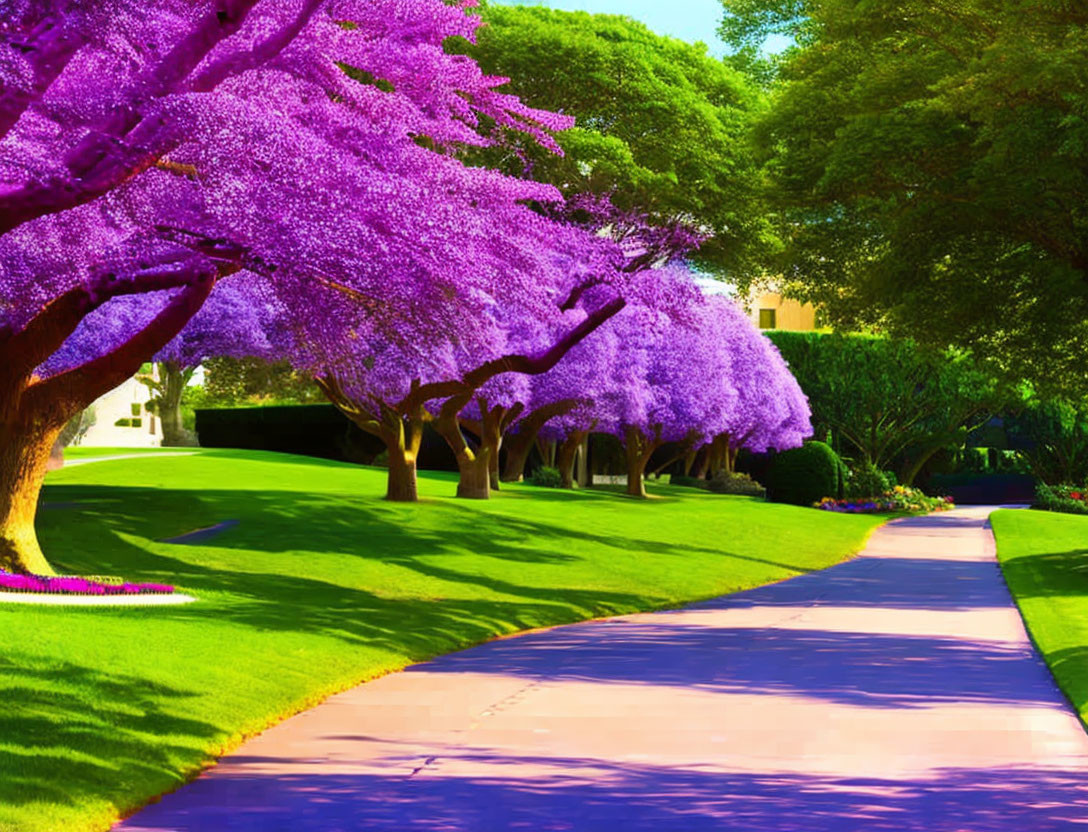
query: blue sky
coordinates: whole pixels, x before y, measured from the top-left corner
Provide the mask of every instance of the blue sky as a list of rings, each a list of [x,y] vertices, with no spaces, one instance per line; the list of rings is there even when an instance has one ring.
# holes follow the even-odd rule
[[[701,41],[706,43],[712,53],[720,55],[724,48],[716,33],[723,11],[720,0],[519,0],[495,0],[503,4],[538,5],[567,10],[578,10],[600,13],[624,14],[641,21],[655,32],[676,37],[690,42]]]
[[[723,14],[723,8],[720,0],[492,0],[501,4],[537,5],[572,11],[578,10],[599,13],[623,14],[641,21],[656,33],[673,36],[690,42],[701,41],[707,45],[710,53],[719,56],[724,53],[725,45],[717,38],[717,30]],[[764,50],[772,53],[780,51],[789,45],[789,39],[773,35],[764,46]]]

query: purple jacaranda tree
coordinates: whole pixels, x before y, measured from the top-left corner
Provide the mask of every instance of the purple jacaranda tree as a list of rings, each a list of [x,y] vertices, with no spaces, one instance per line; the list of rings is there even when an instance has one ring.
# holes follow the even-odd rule
[[[621,440],[625,452],[629,495],[644,497],[644,472],[652,453],[665,442],[678,443],[681,453],[707,446],[707,454],[719,436],[723,445],[763,450],[797,446],[810,431],[807,403],[778,353],[728,298],[703,296],[688,275],[670,269],[659,277],[658,285],[669,300],[659,300],[656,306],[628,307],[605,326],[598,337],[614,340],[612,361],[602,361],[592,401],[550,421],[540,435],[560,441],[560,458],[565,464],[589,430],[611,433]],[[671,315],[659,314],[662,307],[672,309]]]
[[[613,404],[616,380],[621,378],[625,367],[634,371],[624,381],[628,384],[643,385],[644,379],[638,376],[639,365],[625,365],[630,358],[619,336],[619,328],[611,321],[599,333],[579,346],[563,364],[541,379],[541,384],[535,390],[535,405],[524,425],[519,424],[515,439],[531,443],[529,436],[554,445],[555,466],[559,470],[562,488],[573,488],[575,484],[574,470],[578,451],[597,426],[600,414]],[[529,435],[522,439],[522,431]],[[517,464],[524,466],[524,459]]]
[[[606,324],[589,338],[580,343],[552,370],[531,379],[523,411],[516,421],[512,421],[504,441],[506,457],[501,480],[508,482],[521,482],[530,452],[539,437],[547,441],[568,441],[576,447],[579,440],[571,436],[580,430],[583,422],[578,416],[591,409],[598,396],[606,392],[612,373],[611,366],[618,349],[613,326]],[[570,473],[571,468],[560,465],[560,471]],[[570,452],[570,461],[573,466],[574,454]],[[586,429],[593,423],[590,416]]]
[[[490,491],[500,490],[498,464],[505,436],[511,424],[520,417],[530,396],[530,376],[522,373],[505,373],[496,376],[484,384],[453,419],[453,411],[464,397],[452,397],[444,401],[437,409],[436,429],[444,438],[458,460],[459,474],[459,492],[466,488],[479,488],[475,480],[484,476],[482,455],[486,455],[488,487]],[[474,438],[465,436],[466,429]]]
[[[799,385],[773,343],[753,326],[731,300],[718,296],[709,299],[721,331],[731,331],[730,348],[734,369],[733,384],[738,396],[736,405],[726,416],[723,428],[705,448],[705,467],[712,473],[734,473],[737,455],[742,448],[758,453],[799,447],[812,432],[808,402]]]
[[[341,335],[314,349],[319,338],[308,336],[303,340],[312,354],[303,360],[336,405],[360,426],[383,439],[389,452],[388,500],[416,500],[416,461],[424,424],[431,420],[453,449],[461,472],[457,492],[460,497],[486,499],[490,493],[502,433],[525,404],[502,394],[481,410],[477,392],[491,380],[508,372],[539,376],[555,367],[571,349],[627,305],[659,307],[666,316],[671,311],[656,278],[661,266],[679,258],[699,242],[696,235],[681,227],[658,228],[640,216],[611,209],[606,198],[591,201],[592,211],[564,204],[555,190],[537,184],[536,211],[493,213],[487,229],[497,249],[514,241],[536,239],[536,245],[520,244],[521,257],[478,257],[474,262],[473,291],[465,296],[464,306],[438,321],[427,318],[431,345],[425,350],[407,326],[368,338],[355,337],[357,326],[349,322]],[[469,419],[479,420],[480,442],[474,447],[460,430],[462,413],[472,403]]]
[[[389,459],[388,500],[416,500],[416,461],[424,424],[432,420],[454,450],[460,468],[459,497],[486,498],[490,491],[490,459],[498,449],[494,425],[503,423],[517,402],[510,396],[518,384],[496,378],[510,373],[533,375],[548,371],[574,346],[626,304],[616,284],[624,276],[616,267],[618,253],[609,241],[529,212],[525,217],[512,217],[513,227],[505,229],[496,222],[493,229],[498,246],[538,228],[548,238],[535,248],[527,247],[520,262],[476,260],[475,291],[440,321],[426,320],[427,336],[402,323],[395,331],[372,333],[368,338],[356,337],[351,317],[342,316],[343,335],[326,343],[309,337],[302,340],[311,354],[300,362],[312,371],[330,399],[357,424],[385,441]],[[460,414],[472,403],[481,423],[481,442],[473,449],[460,431]],[[587,280],[596,284],[568,306],[565,301]]]
[[[538,227],[519,233],[526,201],[556,199],[553,190],[464,166],[451,151],[460,145],[484,143],[479,118],[550,142],[549,131],[567,126],[570,120],[530,109],[494,89],[504,80],[484,76],[471,60],[445,54],[441,43],[451,35],[472,36],[478,23],[458,4],[429,0],[107,0],[88,3],[6,0],[0,16],[0,568],[50,573],[34,533],[33,520],[50,446],[67,419],[134,373],[180,333],[226,277],[252,276],[264,301],[276,304],[292,337],[304,330],[319,347],[344,333],[336,320],[345,308],[355,318],[360,339],[389,333],[405,318],[416,349],[444,335],[446,318],[472,314],[480,288],[474,277],[481,262],[494,273],[502,259],[516,270],[525,247],[546,238]],[[56,355],[85,319],[100,309],[107,316],[129,295],[139,299],[110,340],[84,339],[66,362]],[[515,233],[496,241],[496,227]]]

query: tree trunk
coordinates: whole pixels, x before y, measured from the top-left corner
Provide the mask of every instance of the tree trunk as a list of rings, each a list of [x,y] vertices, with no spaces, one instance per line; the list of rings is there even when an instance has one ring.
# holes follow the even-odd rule
[[[545,466],[551,467],[555,467],[557,450],[557,443],[553,440],[543,440],[537,437],[536,443],[537,449]]]
[[[492,457],[497,456],[502,438],[502,429],[507,409],[502,407],[489,408],[485,398],[479,396],[478,403],[481,416],[478,424],[480,443],[475,451],[470,447],[462,431],[459,413],[468,404],[468,396],[454,396],[444,403],[435,422],[436,429],[443,437],[455,455],[460,473],[456,497],[468,499],[489,499],[491,491]]]
[[[388,471],[386,500],[394,502],[418,502],[417,469],[417,462],[422,440],[423,430],[427,415],[420,407],[416,412],[404,417],[390,409],[383,412],[379,436],[385,441],[388,459]]]
[[[386,500],[394,502],[418,502],[417,475],[417,462],[424,426],[429,416],[422,404],[418,404],[404,414],[385,403],[376,403],[366,406],[360,404],[347,394],[336,377],[331,374],[314,378],[317,384],[333,404],[349,419],[363,430],[381,439],[385,445],[388,459]]]
[[[627,475],[627,485],[626,494],[642,498],[647,497],[643,478],[644,465],[642,461],[641,441],[633,441],[629,438],[625,446],[625,451]]]
[[[457,490],[457,498],[486,500],[490,498],[490,474],[489,455],[482,447],[480,453],[468,457],[458,456],[459,478]]]
[[[709,468],[711,455],[711,444],[706,444],[698,452],[695,463],[693,476],[698,479],[705,479]]]
[[[526,463],[536,437],[535,431],[530,435],[524,428],[517,433],[511,435],[505,440],[506,452],[506,458],[501,477],[502,482],[521,482],[524,478],[524,471]]]
[[[506,462],[503,467],[502,482],[521,482],[524,477],[524,470],[528,457],[541,429],[551,419],[569,413],[579,406],[589,401],[575,397],[554,402],[531,411],[517,423],[518,431],[506,437],[504,441],[507,451]]]
[[[575,489],[574,467],[581,447],[589,431],[573,431],[559,446],[557,458],[558,467],[561,477],[561,488]]]
[[[386,500],[394,502],[418,502],[417,473],[417,462],[415,455],[393,443],[387,444],[388,456],[388,472]]]
[[[727,446],[726,451],[726,470],[731,474],[736,473],[736,463],[739,453],[740,447]]]
[[[684,455],[683,466],[683,476],[687,477],[692,475],[692,471],[698,452],[696,449],[691,449]]]
[[[160,390],[156,409],[161,423],[163,440],[162,445],[166,447],[187,446],[193,444],[183,426],[181,410],[182,397],[186,383],[185,375],[179,365],[171,361],[159,363],[159,380]]]
[[[501,490],[500,485],[501,480],[499,467],[500,459],[500,453],[502,445],[502,437],[500,437],[497,445],[489,455],[489,481],[491,490],[496,491]]]
[[[37,420],[34,424],[21,424],[17,421],[0,429],[0,569],[12,572],[45,575],[54,574],[38,543],[34,524],[38,500],[52,448],[64,422],[52,427]]]
[[[654,438],[650,440],[642,431],[635,427],[626,428],[624,446],[627,471],[627,495],[645,498],[644,471],[654,450],[660,445],[660,425],[654,429]]]
[[[199,309],[214,285],[214,279],[200,268],[192,273],[193,283],[183,287],[150,323],[114,350],[78,366],[45,379],[31,375],[34,368],[65,341],[87,313],[88,305],[76,289],[47,305],[25,328],[13,334],[0,332],[0,568],[39,574],[53,574],[41,550],[33,527],[38,500],[52,447],[66,423],[94,400],[136,374],[142,363],[168,343]]]

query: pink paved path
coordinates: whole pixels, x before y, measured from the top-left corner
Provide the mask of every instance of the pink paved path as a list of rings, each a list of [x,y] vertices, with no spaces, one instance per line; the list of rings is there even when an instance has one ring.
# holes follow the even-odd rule
[[[995,562],[985,509],[963,509],[943,515],[897,521],[877,532],[861,557],[828,570],[670,613],[636,615],[555,629],[482,645],[352,689],[248,742],[204,776],[119,826],[127,832],[250,830],[263,832],[585,830],[808,832],[955,832],[1088,830],[1088,739],[1031,646]]]

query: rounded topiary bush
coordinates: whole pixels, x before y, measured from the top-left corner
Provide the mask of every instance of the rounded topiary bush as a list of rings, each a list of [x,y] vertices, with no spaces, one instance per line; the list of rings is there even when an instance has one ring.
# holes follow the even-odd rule
[[[710,491],[719,494],[761,497],[766,496],[766,489],[758,482],[745,473],[729,472],[718,472],[706,485]]]
[[[865,463],[852,472],[849,472],[845,486],[845,497],[852,499],[881,496],[897,484],[896,478],[892,472],[883,471],[871,463]]]
[[[772,467],[771,481],[768,488],[768,499],[775,502],[806,506],[811,506],[826,497],[841,499],[843,495],[845,467],[838,455],[828,444],[817,441],[809,441],[801,447],[780,453],[775,457]]]
[[[528,479],[529,483],[538,487],[557,488],[562,488],[562,477],[560,471],[556,468],[548,466],[539,466],[533,472]]]

